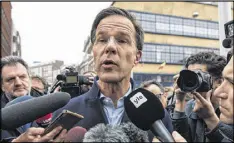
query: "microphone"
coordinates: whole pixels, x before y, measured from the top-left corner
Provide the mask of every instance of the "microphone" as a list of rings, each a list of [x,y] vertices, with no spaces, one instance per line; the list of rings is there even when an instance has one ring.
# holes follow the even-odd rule
[[[122,130],[124,131],[129,138],[130,140],[130,142],[149,142],[148,135],[148,133],[147,132],[142,130],[137,127],[131,122],[126,122],[128,123],[121,123]]]
[[[164,109],[161,102],[160,101],[153,93],[145,89],[141,88],[138,89],[132,92],[125,98],[124,102],[125,110],[130,120],[139,128],[145,131],[146,131],[150,129],[153,133],[156,136],[163,142],[175,142],[172,136],[161,121],[164,117]]]
[[[102,123],[103,124],[98,124],[92,128],[86,133],[84,137],[83,142],[130,142],[129,138],[125,133],[120,126],[116,125],[113,125],[109,124],[105,125]]]
[[[77,127],[73,127],[73,128],[69,130],[65,138],[65,142],[82,142],[85,134],[87,131],[86,129],[78,126]]]
[[[1,129],[6,130],[14,129],[19,127],[25,124],[33,121],[49,113],[51,113],[67,104],[71,98],[69,94],[64,92],[57,92],[55,93],[35,98],[12,105],[1,109],[2,115],[2,124]]]
[[[33,99],[33,97],[28,95],[26,95],[18,97],[13,100],[12,100],[6,104],[4,108],[12,105],[15,104],[28,100]]]
[[[39,126],[45,128],[51,123],[53,114],[51,113],[50,113],[46,115],[37,119],[36,122]]]

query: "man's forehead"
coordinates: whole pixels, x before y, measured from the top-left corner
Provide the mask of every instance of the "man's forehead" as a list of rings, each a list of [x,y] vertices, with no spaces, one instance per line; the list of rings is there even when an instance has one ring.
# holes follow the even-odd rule
[[[127,32],[131,32],[131,33],[135,32],[135,29],[131,21],[127,18],[123,16],[115,15],[111,16],[109,16],[101,20],[97,27],[97,32],[101,32],[109,29],[115,29],[122,30]]]
[[[228,77],[233,79],[233,57],[232,57],[229,62],[226,66],[223,71],[223,75],[224,77]]]
[[[2,76],[13,76],[17,74],[20,75],[24,74],[28,74],[27,71],[27,70],[22,64],[18,63],[17,64],[5,65],[2,69]]]

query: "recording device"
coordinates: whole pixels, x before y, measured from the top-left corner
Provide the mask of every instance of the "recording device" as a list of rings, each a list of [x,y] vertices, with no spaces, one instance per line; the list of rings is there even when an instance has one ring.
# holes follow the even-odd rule
[[[229,48],[233,47],[233,43],[234,45],[233,41],[234,35],[233,34],[234,30],[233,32],[234,28],[233,30],[234,22],[234,20],[233,20],[231,21],[230,21],[224,24],[225,34],[226,38],[224,39],[222,43],[224,48]]]
[[[87,131],[86,129],[78,126],[76,127],[74,127],[68,131],[66,136],[65,138],[65,142],[82,142],[85,134]]]
[[[82,115],[72,112],[68,110],[63,110],[62,113],[61,112],[57,118],[56,116],[56,118],[45,130],[43,134],[44,135],[50,132],[54,129],[59,126],[62,126],[63,129],[65,129],[69,130],[78,122],[84,118]]]
[[[190,71],[192,70],[182,70],[180,73],[180,75],[177,81],[177,84],[180,89],[185,92],[190,92],[194,91],[199,92],[207,92],[212,89],[213,81],[212,83],[212,78],[210,74],[206,72],[204,72],[200,70]]]
[[[33,121],[47,114],[51,113],[67,104],[71,97],[68,93],[60,92],[56,92],[58,93],[55,93],[39,97],[27,100],[1,109],[2,116],[1,125],[2,123],[1,129],[8,130],[14,129]]]
[[[147,131],[144,131],[135,126],[132,122],[129,122],[125,123],[121,123],[120,125],[122,129],[129,138],[130,142],[149,142],[148,135]]]
[[[88,77],[80,75],[76,72],[74,68],[68,67],[67,67],[64,72],[64,73],[57,75],[57,81],[52,87],[50,93],[53,93],[55,89],[59,86],[61,87],[61,91],[69,93],[71,96],[71,98],[81,95],[82,91],[81,85],[85,84],[87,85],[91,85],[92,83],[90,82]]]
[[[164,117],[164,109],[162,104],[158,98],[151,92],[145,89],[141,88],[135,90],[128,95],[125,99],[124,102],[125,110],[129,118],[132,122],[134,124],[139,128],[145,131],[150,130],[153,132],[153,133],[160,141],[165,142],[175,142],[172,136],[161,121]]]
[[[120,126],[116,125],[106,124],[108,125],[101,123],[99,124],[98,124],[92,128],[86,133],[84,137],[83,142],[130,142],[129,138],[125,133]]]

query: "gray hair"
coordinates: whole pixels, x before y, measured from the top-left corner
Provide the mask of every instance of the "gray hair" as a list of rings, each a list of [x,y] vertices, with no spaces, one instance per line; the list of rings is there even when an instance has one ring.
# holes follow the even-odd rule
[[[120,8],[114,7],[111,7],[113,6],[107,8],[102,10],[102,11],[98,13],[93,23],[91,31],[91,42],[93,45],[96,39],[96,31],[97,27],[101,20],[109,16],[115,15],[119,15],[125,17],[131,21],[136,31],[136,45],[138,50],[142,50],[143,49],[144,37],[144,32],[141,26],[137,23],[136,19],[131,13],[126,10]]]
[[[19,63],[23,65],[26,69],[29,75],[29,69],[28,65],[21,57],[15,56],[7,56],[2,58],[1,59],[1,73],[2,75],[2,70],[4,66],[8,66],[15,65]],[[2,76],[1,74],[1,78],[2,80]]]
[[[140,85],[140,88],[145,88],[149,87],[149,86],[154,84],[155,85],[158,87],[159,87],[160,90],[163,94],[165,92],[164,87],[158,82],[154,79],[153,80],[149,80],[144,82]]]

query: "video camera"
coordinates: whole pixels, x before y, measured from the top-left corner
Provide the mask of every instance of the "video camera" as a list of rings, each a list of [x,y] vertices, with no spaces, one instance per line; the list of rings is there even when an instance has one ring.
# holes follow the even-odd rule
[[[222,43],[224,48],[229,48],[233,47],[233,41],[234,35],[233,34],[234,30],[233,32],[234,28],[233,30],[234,24],[234,20],[233,20],[231,21],[230,21],[224,24],[225,34],[226,38],[224,39]]]
[[[88,77],[77,74],[79,73],[73,70],[75,69],[67,67],[64,73],[62,74],[57,75],[57,81],[52,87],[50,91],[50,93],[53,93],[55,89],[59,86],[61,87],[60,91],[69,93],[71,97],[72,98],[81,95],[82,91],[81,85],[85,84],[86,85],[91,85],[92,83],[90,82]]]

